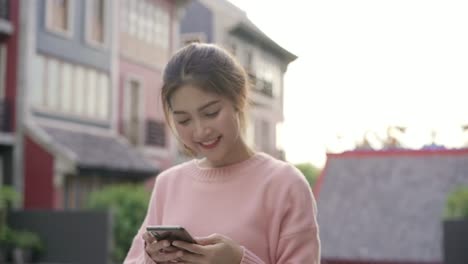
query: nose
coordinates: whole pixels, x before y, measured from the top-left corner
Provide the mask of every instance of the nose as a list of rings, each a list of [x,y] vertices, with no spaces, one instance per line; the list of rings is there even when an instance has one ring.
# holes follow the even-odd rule
[[[194,136],[195,140],[200,141],[205,140],[208,138],[212,131],[213,130],[202,121],[197,121],[199,122],[194,122],[196,123],[195,127]]]

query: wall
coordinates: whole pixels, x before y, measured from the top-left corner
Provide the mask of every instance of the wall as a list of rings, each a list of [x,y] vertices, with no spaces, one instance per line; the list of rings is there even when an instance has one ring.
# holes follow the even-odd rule
[[[25,163],[24,172],[24,208],[31,209],[47,208],[48,209],[54,208],[55,202],[55,191],[53,186],[54,160],[53,156],[42,149],[43,148],[31,139],[31,138],[27,137],[25,138],[24,165]]]

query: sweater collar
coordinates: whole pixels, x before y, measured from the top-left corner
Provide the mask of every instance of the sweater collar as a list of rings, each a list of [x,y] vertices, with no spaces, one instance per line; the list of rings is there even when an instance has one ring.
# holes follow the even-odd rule
[[[190,169],[195,180],[209,182],[220,182],[227,181],[234,178],[239,175],[242,175],[241,171],[242,172],[249,170],[256,167],[260,163],[267,158],[267,154],[261,152],[257,152],[249,158],[240,162],[221,167],[217,167],[213,168],[200,166],[200,160],[194,159],[191,163]]]

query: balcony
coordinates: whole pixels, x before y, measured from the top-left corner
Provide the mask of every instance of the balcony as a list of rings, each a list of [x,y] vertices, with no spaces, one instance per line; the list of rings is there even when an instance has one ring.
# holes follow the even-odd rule
[[[273,85],[271,82],[258,78],[257,78],[255,74],[249,73],[248,75],[250,82],[252,85],[253,90],[262,94],[270,98],[273,98]]]
[[[11,132],[12,132],[11,125],[11,117],[12,119],[11,110],[11,106],[9,102],[4,99],[1,99],[0,102],[0,133]]]
[[[10,5],[10,0],[0,0],[0,37],[11,35],[13,31],[13,27],[10,21],[11,20],[10,15],[10,9],[11,3]]]
[[[145,141],[146,145],[150,146],[159,147],[163,148],[166,147],[166,127],[164,122],[153,120],[148,119],[146,122],[146,134]]]

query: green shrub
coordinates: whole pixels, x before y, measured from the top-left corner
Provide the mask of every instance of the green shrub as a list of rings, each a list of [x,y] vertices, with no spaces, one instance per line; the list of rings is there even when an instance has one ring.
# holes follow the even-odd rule
[[[0,248],[2,247],[6,248],[10,248],[14,246],[14,237],[13,232],[9,227],[5,226],[0,232]]]
[[[321,170],[309,163],[303,163],[299,164],[294,165],[302,172],[309,184],[311,188],[313,187],[321,171]]]
[[[9,186],[2,186],[0,189],[0,248],[4,248],[3,249],[7,255],[12,248],[29,249],[33,252],[40,254],[43,250],[43,245],[41,240],[38,234],[29,231],[23,230],[16,230],[9,227],[6,221],[8,217],[8,212],[13,204],[21,201],[21,196],[13,187]]]
[[[457,188],[452,192],[448,196],[445,209],[445,217],[449,219],[459,219],[463,218],[468,219],[468,186],[463,186]]]
[[[26,249],[30,249],[33,251],[37,252],[41,252],[43,249],[43,245],[40,238],[36,233],[24,230],[20,230],[18,231],[13,231],[13,237],[14,245],[19,248]]]
[[[12,205],[16,203],[21,201],[21,197],[20,195],[13,187],[4,185],[5,186],[0,186],[0,233],[2,233],[7,227],[7,223],[6,223],[8,216],[8,211]]]
[[[113,215],[113,222],[114,226],[113,230],[114,244],[114,248],[113,257],[116,262],[122,263],[130,247],[133,240],[145,217],[150,195],[143,185],[123,184],[119,185],[114,185],[106,187],[101,190],[93,192],[88,199],[86,207],[90,209],[99,209],[110,210]]]

